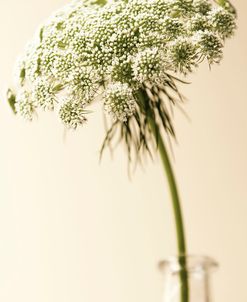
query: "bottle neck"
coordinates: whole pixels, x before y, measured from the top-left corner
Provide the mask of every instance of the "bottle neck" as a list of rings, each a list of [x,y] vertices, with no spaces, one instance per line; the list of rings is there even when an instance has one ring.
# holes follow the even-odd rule
[[[200,257],[190,256],[186,258],[187,268],[186,268],[188,280],[189,290],[189,302],[213,302],[212,298],[211,287],[211,273],[217,265],[213,260],[207,257]],[[164,297],[163,302],[181,302],[181,298],[180,291],[182,285],[180,276],[181,270],[179,258],[172,258],[163,262],[162,261],[162,266],[164,274]]]

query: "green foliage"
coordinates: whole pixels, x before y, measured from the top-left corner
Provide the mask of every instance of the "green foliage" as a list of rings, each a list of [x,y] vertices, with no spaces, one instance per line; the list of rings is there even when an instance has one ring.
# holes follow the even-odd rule
[[[13,112],[16,114],[16,110],[15,106],[16,102],[16,96],[12,91],[11,89],[8,89],[7,94],[7,100]]]

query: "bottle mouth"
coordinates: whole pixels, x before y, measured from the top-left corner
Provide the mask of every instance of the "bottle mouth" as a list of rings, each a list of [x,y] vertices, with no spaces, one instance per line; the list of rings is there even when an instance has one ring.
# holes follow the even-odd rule
[[[167,270],[172,272],[175,273],[179,272],[183,270],[188,272],[189,273],[194,273],[198,272],[202,273],[206,273],[214,271],[218,266],[218,263],[212,258],[208,256],[196,255],[188,255],[184,256],[182,255],[180,256],[173,256],[168,258],[164,260],[159,263],[159,266],[162,271],[167,271]]]

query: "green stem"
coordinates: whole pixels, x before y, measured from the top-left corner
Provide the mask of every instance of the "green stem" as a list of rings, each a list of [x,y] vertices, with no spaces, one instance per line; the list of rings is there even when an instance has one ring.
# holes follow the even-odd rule
[[[170,160],[166,148],[164,141],[159,130],[155,124],[154,120],[149,116],[149,123],[153,133],[156,137],[158,143],[158,147],[159,153],[161,158],[168,182],[170,191],[175,219],[177,238],[177,243],[179,255],[179,260],[181,271],[180,269],[181,292],[181,302],[189,302],[189,288],[187,272],[186,265],[186,247],[184,226],[179,196],[175,178]]]
[[[180,204],[179,196],[175,178],[169,157],[166,149],[165,144],[161,135],[159,129],[157,129],[153,120],[153,119],[149,118],[149,123],[153,133],[156,137],[158,144],[158,149],[166,175],[168,182],[171,196],[172,200],[173,209],[175,217],[175,221],[177,234],[177,243],[179,254],[184,255],[186,254],[186,247],[184,229],[183,223],[182,210]]]
[[[168,182],[172,203],[175,221],[177,238],[178,256],[179,257],[180,271],[179,273],[181,285],[181,302],[189,302],[189,283],[187,269],[187,264],[186,257],[187,253],[184,226],[182,212],[179,195],[174,173],[172,167],[166,147],[162,136],[159,128],[155,121],[155,120],[148,107],[148,97],[144,90],[138,95],[144,105],[146,104],[147,108],[148,120],[152,133],[155,138],[157,142],[159,152]]]

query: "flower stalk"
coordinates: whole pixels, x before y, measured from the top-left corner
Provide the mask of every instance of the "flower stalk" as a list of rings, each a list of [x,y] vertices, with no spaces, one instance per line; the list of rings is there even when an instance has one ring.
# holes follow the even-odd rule
[[[149,124],[151,129],[153,133],[156,137],[158,146],[158,149],[163,166],[167,179],[169,187],[173,209],[175,221],[176,229],[176,235],[178,252],[180,268],[181,293],[181,302],[189,302],[189,283],[186,265],[186,255],[187,251],[186,246],[185,233],[181,205],[177,186],[174,174],[165,143],[159,130],[156,129],[155,123],[153,119],[149,116]]]
[[[159,126],[155,120],[154,116],[150,107],[149,106],[149,97],[145,90],[141,90],[138,95],[140,101],[146,108],[146,112],[151,133],[153,137],[156,142],[158,151],[162,162],[165,174],[166,175],[169,187],[173,210],[176,229],[176,234],[178,255],[180,268],[179,274],[180,274],[181,291],[180,296],[180,302],[189,302],[189,284],[186,259],[187,251],[186,245],[185,230],[180,199],[175,177],[172,166],[166,146],[160,130]]]

